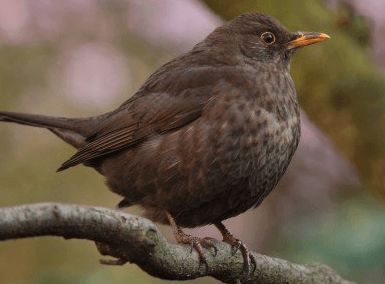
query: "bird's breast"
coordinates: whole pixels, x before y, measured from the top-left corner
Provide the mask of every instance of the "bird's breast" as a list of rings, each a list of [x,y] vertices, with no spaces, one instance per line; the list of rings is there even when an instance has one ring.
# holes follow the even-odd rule
[[[278,98],[268,98],[260,100],[238,95],[234,93],[231,99],[225,98],[214,107],[217,110],[210,112],[218,115],[209,118],[211,125],[211,138],[214,142],[212,146],[215,153],[213,162],[213,166],[219,166],[227,183],[240,190],[246,194],[258,198],[271,190],[276,184],[286,169],[297,146],[300,134],[298,108],[296,101],[286,97]]]
[[[298,144],[299,132],[299,117],[295,115],[282,121],[277,114],[268,110],[255,101],[248,101],[238,100],[231,104],[225,105],[218,104],[218,109],[210,111],[211,117],[202,117],[199,122],[190,127],[183,135],[188,135],[185,145],[190,145],[189,158],[190,167],[195,169],[188,174],[191,185],[191,191],[185,191],[183,196],[185,200],[189,198],[186,192],[190,192],[196,206],[192,209],[186,208],[175,210],[180,213],[177,220],[186,226],[194,226],[217,222],[237,215],[260,203],[275,186],[285,171]],[[193,144],[188,144],[187,141],[192,141],[192,137],[196,137]]]

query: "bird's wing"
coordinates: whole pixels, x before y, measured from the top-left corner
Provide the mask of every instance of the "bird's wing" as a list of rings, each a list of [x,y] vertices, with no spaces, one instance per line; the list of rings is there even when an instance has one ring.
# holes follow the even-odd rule
[[[180,128],[192,122],[200,116],[204,107],[211,97],[209,84],[207,84],[210,77],[209,70],[205,69],[190,70],[181,74],[169,74],[168,76],[155,76],[156,81],[150,79],[144,86],[132,99],[125,102],[122,106],[105,118],[98,130],[86,140],[86,144],[81,147],[76,154],[64,163],[57,171],[60,171],[88,161],[102,157],[115,152],[138,144],[152,136],[157,135]]]

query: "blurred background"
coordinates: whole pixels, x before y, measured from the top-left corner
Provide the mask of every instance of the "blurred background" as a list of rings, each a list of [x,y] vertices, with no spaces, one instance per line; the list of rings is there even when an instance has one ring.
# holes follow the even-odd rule
[[[252,250],[300,263],[321,262],[330,265],[346,278],[363,283],[383,283],[385,263],[385,0],[325,0],[273,1],[245,0],[241,1],[219,0],[98,0],[0,0],[0,109],[66,116],[87,116],[109,111],[133,94],[154,69],[179,54],[188,50],[221,23],[243,12],[260,11],[273,15],[291,30],[321,31],[330,34],[333,40],[299,51],[292,64],[292,71],[302,108],[303,132],[301,143],[290,168],[279,186],[258,209],[226,221],[232,232],[246,243]],[[50,201],[114,207],[120,199],[108,191],[100,175],[88,168],[78,167],[59,174],[54,170],[75,151],[47,131],[8,124],[0,124],[0,206]],[[98,261],[100,257],[92,242],[47,237],[0,243],[0,283],[167,283],[147,275],[134,265],[120,267],[102,266]],[[220,237],[210,226],[190,231],[195,235]],[[213,279],[205,278],[190,283],[215,283]],[[161,227],[163,231],[173,240],[168,227]],[[129,212],[136,213],[138,209],[132,208]]]

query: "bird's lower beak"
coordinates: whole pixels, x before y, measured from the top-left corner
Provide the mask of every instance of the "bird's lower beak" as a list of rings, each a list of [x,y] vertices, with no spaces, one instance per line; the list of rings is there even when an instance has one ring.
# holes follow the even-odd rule
[[[325,40],[330,38],[330,36],[324,33],[310,32],[298,32],[297,35],[298,37],[293,40],[289,42],[288,41],[287,49],[293,49],[313,44],[324,41]]]

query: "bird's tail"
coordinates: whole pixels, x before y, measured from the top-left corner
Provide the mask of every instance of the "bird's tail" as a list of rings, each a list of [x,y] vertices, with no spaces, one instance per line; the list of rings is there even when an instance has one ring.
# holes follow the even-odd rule
[[[91,133],[94,128],[94,125],[96,125],[96,119],[92,118],[66,118],[31,114],[11,112],[4,112],[0,111],[0,121],[5,122],[10,122],[25,125],[49,129],[50,130],[59,137],[66,142],[77,148],[79,148],[84,142],[87,136]]]

